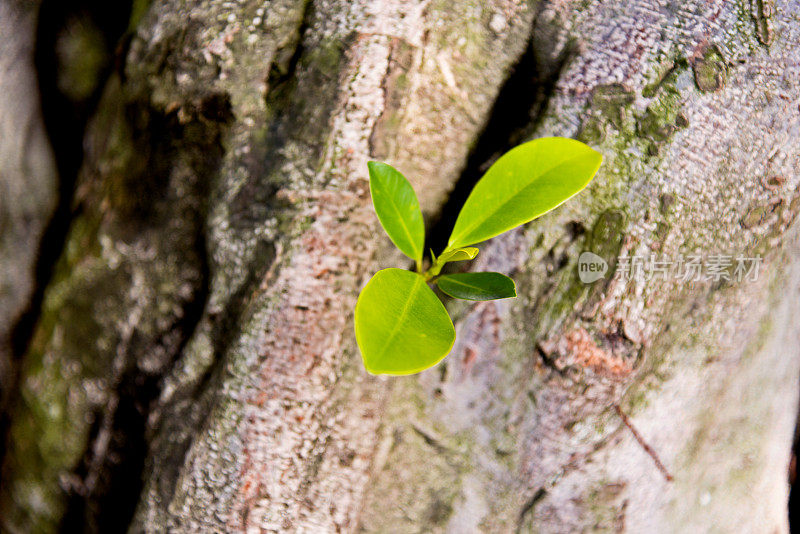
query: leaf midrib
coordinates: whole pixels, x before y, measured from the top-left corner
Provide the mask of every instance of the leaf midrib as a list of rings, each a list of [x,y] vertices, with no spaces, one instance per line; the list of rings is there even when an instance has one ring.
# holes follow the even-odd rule
[[[503,294],[498,291],[490,291],[485,289],[481,287],[459,281],[453,278],[448,277],[443,279],[450,283],[451,283],[465,287],[475,290],[481,294],[488,294],[492,295],[499,294]]]
[[[383,181],[384,194],[389,198],[389,202],[396,215],[396,219],[400,221],[402,227],[406,234],[409,243],[414,253],[414,259],[416,260],[419,256],[419,251],[417,251],[414,240],[403,216],[399,208],[395,202],[395,198],[393,195],[389,195],[385,193],[388,190],[386,181]]]
[[[393,329],[387,337],[386,341],[380,351],[380,358],[384,357],[386,349],[390,346],[396,337],[407,315],[408,315],[411,303],[421,287],[424,283],[421,277],[415,275],[415,280],[414,285],[409,293],[400,315]]]

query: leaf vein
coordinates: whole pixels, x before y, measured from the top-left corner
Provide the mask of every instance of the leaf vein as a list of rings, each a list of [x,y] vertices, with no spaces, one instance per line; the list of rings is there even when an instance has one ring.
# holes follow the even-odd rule
[[[407,225],[404,217],[403,216],[392,195],[387,195],[389,199],[389,203],[396,215],[396,219],[400,222],[400,224],[405,232],[407,238],[409,243],[414,251],[415,257],[414,259],[418,259],[419,253],[416,246],[415,242],[410,230]]]

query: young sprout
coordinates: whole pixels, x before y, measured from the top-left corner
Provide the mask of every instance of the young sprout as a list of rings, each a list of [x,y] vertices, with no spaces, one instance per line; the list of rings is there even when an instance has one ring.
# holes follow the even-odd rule
[[[461,210],[445,249],[437,257],[431,250],[431,266],[423,272],[424,222],[416,195],[411,185],[401,173],[388,164],[372,161],[368,163],[371,196],[379,221],[397,248],[415,262],[416,272],[393,268],[383,269],[374,275],[359,295],[355,310],[355,333],[365,367],[372,374],[403,375],[417,373],[438,363],[450,352],[455,340],[455,329],[446,309],[428,284],[435,283],[443,293],[455,298],[478,301],[516,297],[514,281],[501,273],[492,272],[464,273],[439,275],[447,262],[473,260],[479,251],[472,246],[526,223],[552,210],[585,188],[595,175],[602,161],[602,155],[579,141],[557,137],[533,140],[513,148],[496,161],[474,187]]]

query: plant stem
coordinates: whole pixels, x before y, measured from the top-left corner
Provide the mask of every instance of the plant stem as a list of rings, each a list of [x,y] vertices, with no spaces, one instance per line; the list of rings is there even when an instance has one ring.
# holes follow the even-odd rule
[[[431,279],[436,277],[439,273],[446,262],[440,262],[441,254],[432,264],[428,270],[422,273],[424,277],[426,282],[430,281]]]

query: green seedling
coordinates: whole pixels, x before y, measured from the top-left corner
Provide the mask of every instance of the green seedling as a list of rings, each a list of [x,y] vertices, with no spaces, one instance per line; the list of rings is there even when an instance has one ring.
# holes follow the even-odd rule
[[[553,137],[537,139],[517,146],[498,159],[474,187],[458,216],[446,248],[437,256],[431,251],[429,269],[423,270],[425,232],[423,218],[415,192],[406,178],[390,165],[372,161],[368,163],[372,199],[379,221],[394,244],[415,263],[416,272],[394,268],[384,269],[375,274],[359,295],[355,310],[355,333],[365,367],[372,374],[406,375],[420,372],[438,363],[450,352],[455,340],[455,328],[444,306],[428,284],[434,283],[446,295],[464,300],[481,301],[516,297],[516,289],[513,280],[501,273],[490,272],[439,274],[446,263],[474,259],[479,251],[474,245],[526,223],[552,210],[585,188],[597,172],[602,160],[601,154],[582,143],[571,139]]]

